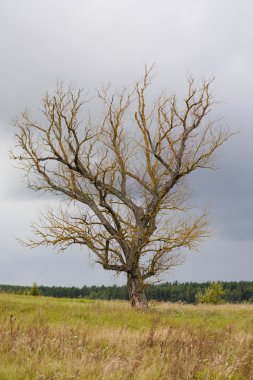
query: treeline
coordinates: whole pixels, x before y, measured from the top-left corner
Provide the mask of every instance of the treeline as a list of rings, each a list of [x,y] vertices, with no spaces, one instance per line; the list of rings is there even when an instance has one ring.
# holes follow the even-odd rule
[[[84,286],[81,288],[74,287],[38,286],[39,291],[42,296],[76,298],[98,299],[105,300],[113,300],[117,299],[124,300],[128,299],[127,289],[126,286],[115,286]],[[195,303],[197,294],[204,291],[210,284],[210,282],[200,283],[189,282],[183,283],[176,282],[172,283],[167,282],[159,285],[150,285],[146,288],[146,292],[148,300],[153,300],[174,302]],[[224,299],[226,302],[233,303],[239,303],[246,302],[253,303],[253,282],[245,281],[241,281],[239,282],[220,282],[225,290]],[[29,294],[31,288],[26,286],[0,285],[0,292],[20,294]]]

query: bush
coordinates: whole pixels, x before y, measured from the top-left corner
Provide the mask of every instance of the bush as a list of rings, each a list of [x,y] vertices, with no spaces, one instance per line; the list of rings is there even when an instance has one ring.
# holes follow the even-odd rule
[[[40,295],[40,291],[36,282],[34,282],[30,290],[30,295],[34,296],[38,296]]]
[[[205,291],[204,293],[201,292],[196,295],[197,304],[198,303],[216,304],[220,304],[224,302],[223,298],[222,298],[225,292],[223,288],[222,284],[216,282],[211,284],[210,285]]]

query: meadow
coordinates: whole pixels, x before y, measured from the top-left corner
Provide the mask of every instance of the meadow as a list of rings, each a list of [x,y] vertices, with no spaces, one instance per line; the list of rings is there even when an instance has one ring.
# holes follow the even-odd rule
[[[100,301],[77,299],[61,299],[4,294],[0,294],[0,380],[61,380],[79,379],[114,380],[128,379],[141,380],[202,380],[215,379],[248,380],[253,379],[253,305],[191,305],[151,302],[148,312],[133,310],[126,301]]]

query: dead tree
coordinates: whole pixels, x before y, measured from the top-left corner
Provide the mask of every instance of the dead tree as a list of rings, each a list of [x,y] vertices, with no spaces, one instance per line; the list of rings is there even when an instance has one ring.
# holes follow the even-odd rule
[[[181,248],[193,249],[207,234],[207,222],[205,214],[194,216],[192,209],[188,202],[189,195],[185,186],[185,177],[198,168],[214,168],[214,154],[230,135],[229,131],[210,119],[209,113],[214,103],[210,90],[211,80],[197,85],[193,79],[189,79],[186,97],[179,105],[175,96],[160,95],[151,105],[147,106],[147,90],[151,83],[151,70],[146,69],[142,80],[134,84],[131,90],[125,89],[119,93],[111,94],[108,88],[98,92],[98,97],[103,103],[103,115],[100,122],[95,122],[89,117],[86,122],[81,120],[82,111],[86,102],[82,91],[71,88],[64,90],[63,86],[58,86],[53,97],[46,94],[43,100],[43,110],[44,118],[41,123],[33,121],[28,112],[24,112],[16,122],[16,137],[17,145],[11,154],[26,172],[29,187],[37,191],[52,192],[62,196],[60,210],[47,210],[33,228],[35,236],[33,240],[26,242],[28,246],[52,245],[63,251],[73,244],[87,247],[96,255],[96,260],[106,270],[126,273],[129,298],[132,305],[139,308],[146,307],[145,285],[147,281],[181,262]]]

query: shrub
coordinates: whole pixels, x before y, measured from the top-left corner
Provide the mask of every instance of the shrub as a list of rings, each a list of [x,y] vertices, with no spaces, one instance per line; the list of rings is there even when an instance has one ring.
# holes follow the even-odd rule
[[[199,292],[196,296],[197,303],[217,304],[220,304],[224,302],[223,298],[222,298],[225,292],[223,287],[222,284],[216,282],[211,284],[210,284],[208,288],[202,293],[203,292]]]
[[[30,295],[34,296],[38,296],[40,295],[40,291],[36,282],[34,282],[30,290]]]

